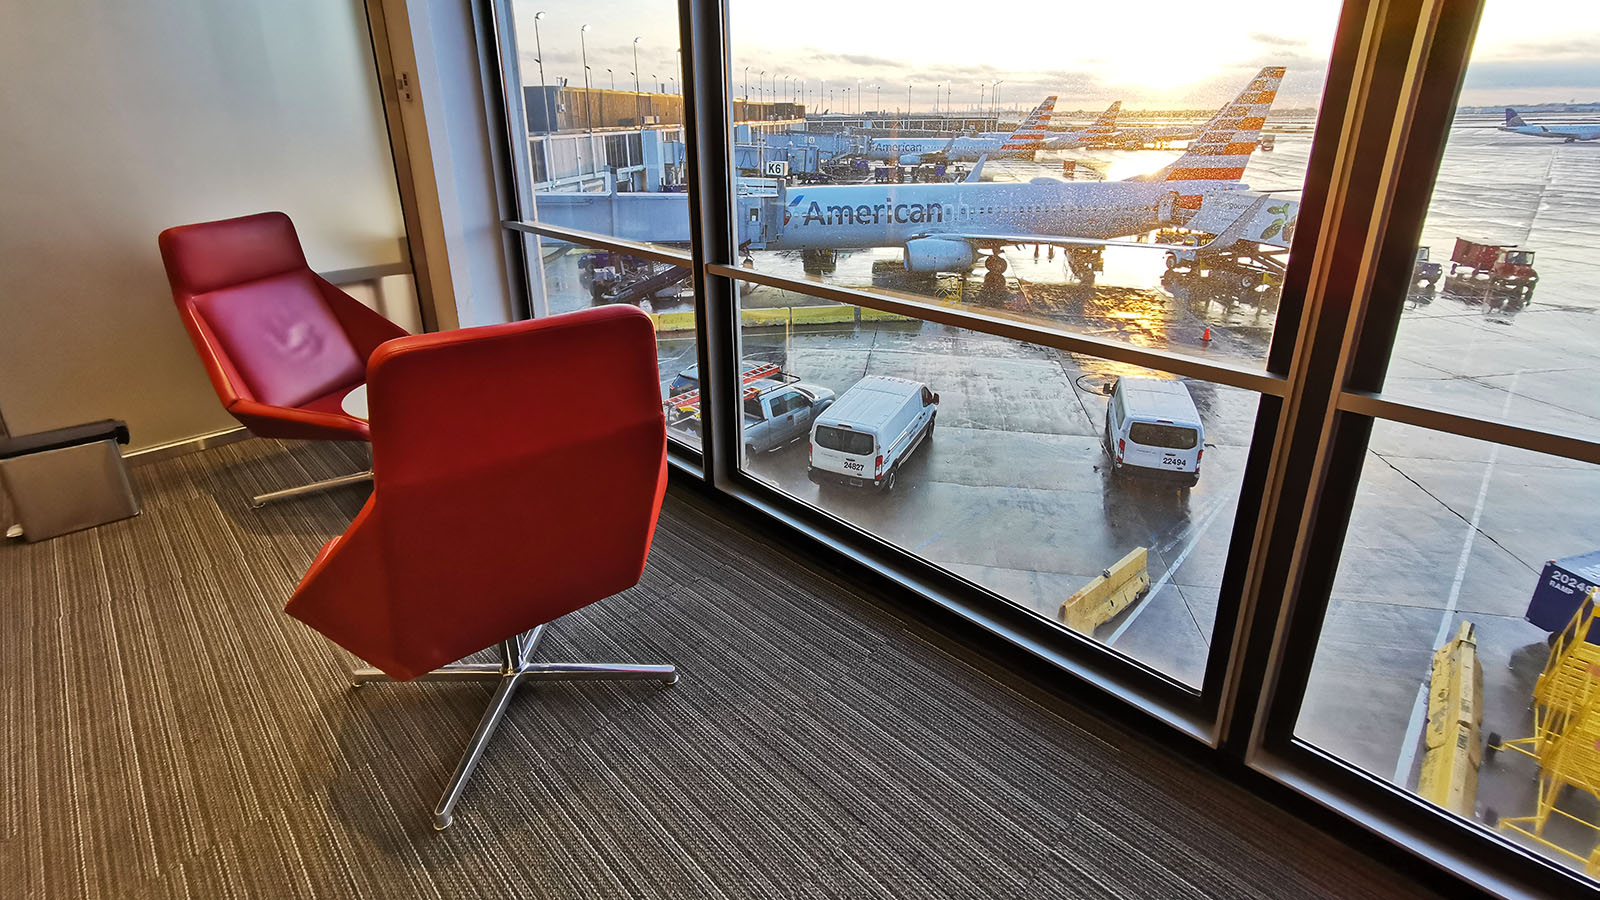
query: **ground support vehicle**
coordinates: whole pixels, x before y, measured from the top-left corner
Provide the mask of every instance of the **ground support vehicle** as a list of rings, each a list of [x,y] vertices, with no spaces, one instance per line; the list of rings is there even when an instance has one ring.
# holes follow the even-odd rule
[[[1436,290],[1443,273],[1442,263],[1430,261],[1430,248],[1426,246],[1419,246],[1415,260],[1412,277],[1412,283],[1413,287],[1428,291]]]
[[[677,293],[683,283],[689,279],[690,273],[686,267],[640,259],[608,251],[594,251],[579,258],[580,279],[590,291],[595,303],[625,303],[637,306],[645,312],[653,312],[656,299],[665,292]]]
[[[826,388],[803,383],[795,376],[781,372],[776,364],[762,364],[745,370],[742,375],[741,405],[743,416],[743,439],[747,455],[768,451],[807,435],[815,419],[835,401],[834,392]],[[664,402],[668,426],[695,436],[699,434],[701,425],[700,391],[696,389],[670,398]]]
[[[1204,432],[1200,417],[1186,386],[1178,381],[1147,377],[1123,376],[1111,386],[1102,445],[1110,458],[1113,475],[1134,476],[1176,483],[1186,488],[1197,484],[1203,454]]]
[[[1450,277],[1461,286],[1477,283],[1485,285],[1497,291],[1515,294],[1525,301],[1530,297],[1539,277],[1533,266],[1534,251],[1518,248],[1514,245],[1480,244],[1457,237],[1451,257]]]
[[[898,378],[867,376],[851,387],[812,426],[808,460],[808,477],[813,483],[878,488],[885,492],[892,491],[898,480],[898,472],[919,446],[932,439],[940,398],[923,383]]]

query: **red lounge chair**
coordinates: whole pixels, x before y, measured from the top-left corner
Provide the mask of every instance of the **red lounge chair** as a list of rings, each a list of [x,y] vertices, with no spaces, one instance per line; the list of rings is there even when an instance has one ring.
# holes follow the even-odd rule
[[[497,690],[435,812],[435,827],[448,827],[454,805],[518,685],[525,680],[640,679],[675,682],[673,666],[533,662],[533,656],[548,623],[567,613],[630,588],[641,578],[666,485],[666,441],[652,322],[633,307],[613,305],[541,320],[402,338],[382,345],[373,355],[366,370],[375,480],[372,495],[345,533],[322,548],[285,610],[378,668],[358,671],[355,682],[410,679],[496,682]],[[498,649],[498,662],[444,665],[490,646]]]
[[[171,228],[161,232],[158,242],[178,310],[226,410],[256,435],[276,438],[326,440],[369,440],[367,423],[341,411],[341,399],[363,382],[368,358],[382,342],[407,335],[405,331],[317,275],[309,268],[290,219],[279,211]],[[256,496],[253,506],[369,480],[367,472]]]

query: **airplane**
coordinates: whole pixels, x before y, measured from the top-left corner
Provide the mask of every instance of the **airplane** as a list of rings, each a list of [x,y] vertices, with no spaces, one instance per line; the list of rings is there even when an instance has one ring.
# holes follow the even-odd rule
[[[1224,191],[1247,190],[1241,179],[1286,69],[1266,66],[1208,125],[1205,131],[1174,162],[1156,172],[1117,182],[1067,182],[1042,176],[1026,183],[983,183],[807,186],[791,195],[786,188],[744,213],[741,234],[744,249],[821,250],[900,246],[907,271],[918,273],[964,271],[973,267],[985,249],[984,266],[995,273],[1005,271],[1004,246],[1038,243],[1078,249],[1120,244],[1155,249],[1158,245],[1130,240],[1117,241],[1188,220],[1208,196]]]
[[[1094,122],[1080,130],[1068,131],[1051,135],[1043,143],[1043,149],[1054,150],[1099,146],[1113,137],[1117,130],[1116,119],[1120,112],[1121,100],[1111,104]]]
[[[1505,108],[1505,124],[1499,127],[1500,131],[1540,137],[1561,139],[1569,143],[1576,141],[1586,141],[1600,139],[1600,125],[1530,125],[1512,108]]]
[[[1008,135],[958,136],[951,138],[870,138],[868,152],[869,158],[893,161],[907,165],[915,165],[927,158],[941,158],[951,161],[972,161],[983,155],[991,158],[1020,157],[1031,158],[1043,141],[1057,97],[1053,95],[1048,97],[1029,114],[1016,130]]]

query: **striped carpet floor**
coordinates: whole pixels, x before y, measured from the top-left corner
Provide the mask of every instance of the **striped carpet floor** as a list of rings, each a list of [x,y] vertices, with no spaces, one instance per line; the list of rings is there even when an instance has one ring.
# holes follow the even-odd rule
[[[284,600],[319,546],[348,522],[364,498],[360,488],[251,511],[247,494],[362,468],[361,448],[251,440],[134,469],[145,512],[136,519],[38,544],[0,546],[0,695],[5,723],[0,818],[0,896],[36,898],[415,897],[619,898],[1402,897],[1422,889],[1248,794],[1085,713],[1046,702],[817,572],[772,543],[735,530],[691,500],[669,495],[647,574],[636,589],[561,620],[541,648],[541,658],[677,663],[678,685],[537,685],[523,689],[445,833],[432,831],[429,811],[488,697],[482,685],[345,686],[354,659],[280,612]]]

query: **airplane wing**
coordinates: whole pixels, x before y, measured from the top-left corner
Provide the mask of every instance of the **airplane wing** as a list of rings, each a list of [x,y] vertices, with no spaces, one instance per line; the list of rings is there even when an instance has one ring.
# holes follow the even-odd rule
[[[1131,247],[1164,250],[1196,250],[1196,245],[1163,244],[1122,239],[1099,239],[1037,234],[970,234],[942,232],[920,235],[916,238],[933,238],[963,240],[980,247],[991,248],[1025,244],[1037,244],[1067,247]]]
[[[982,154],[979,158],[969,173],[962,181],[966,183],[975,183],[980,181],[983,167],[987,159],[987,154]]]
[[[976,246],[990,249],[1018,244],[1041,244],[1068,247],[1122,247],[1174,251],[1201,251],[1212,248],[1225,248],[1239,241],[1257,214],[1274,198],[1270,195],[1261,195],[1225,228],[1210,240],[1198,245],[1170,244],[1119,239],[1099,239],[1037,234],[968,234],[944,232],[925,234],[918,237],[926,237],[964,240]]]

